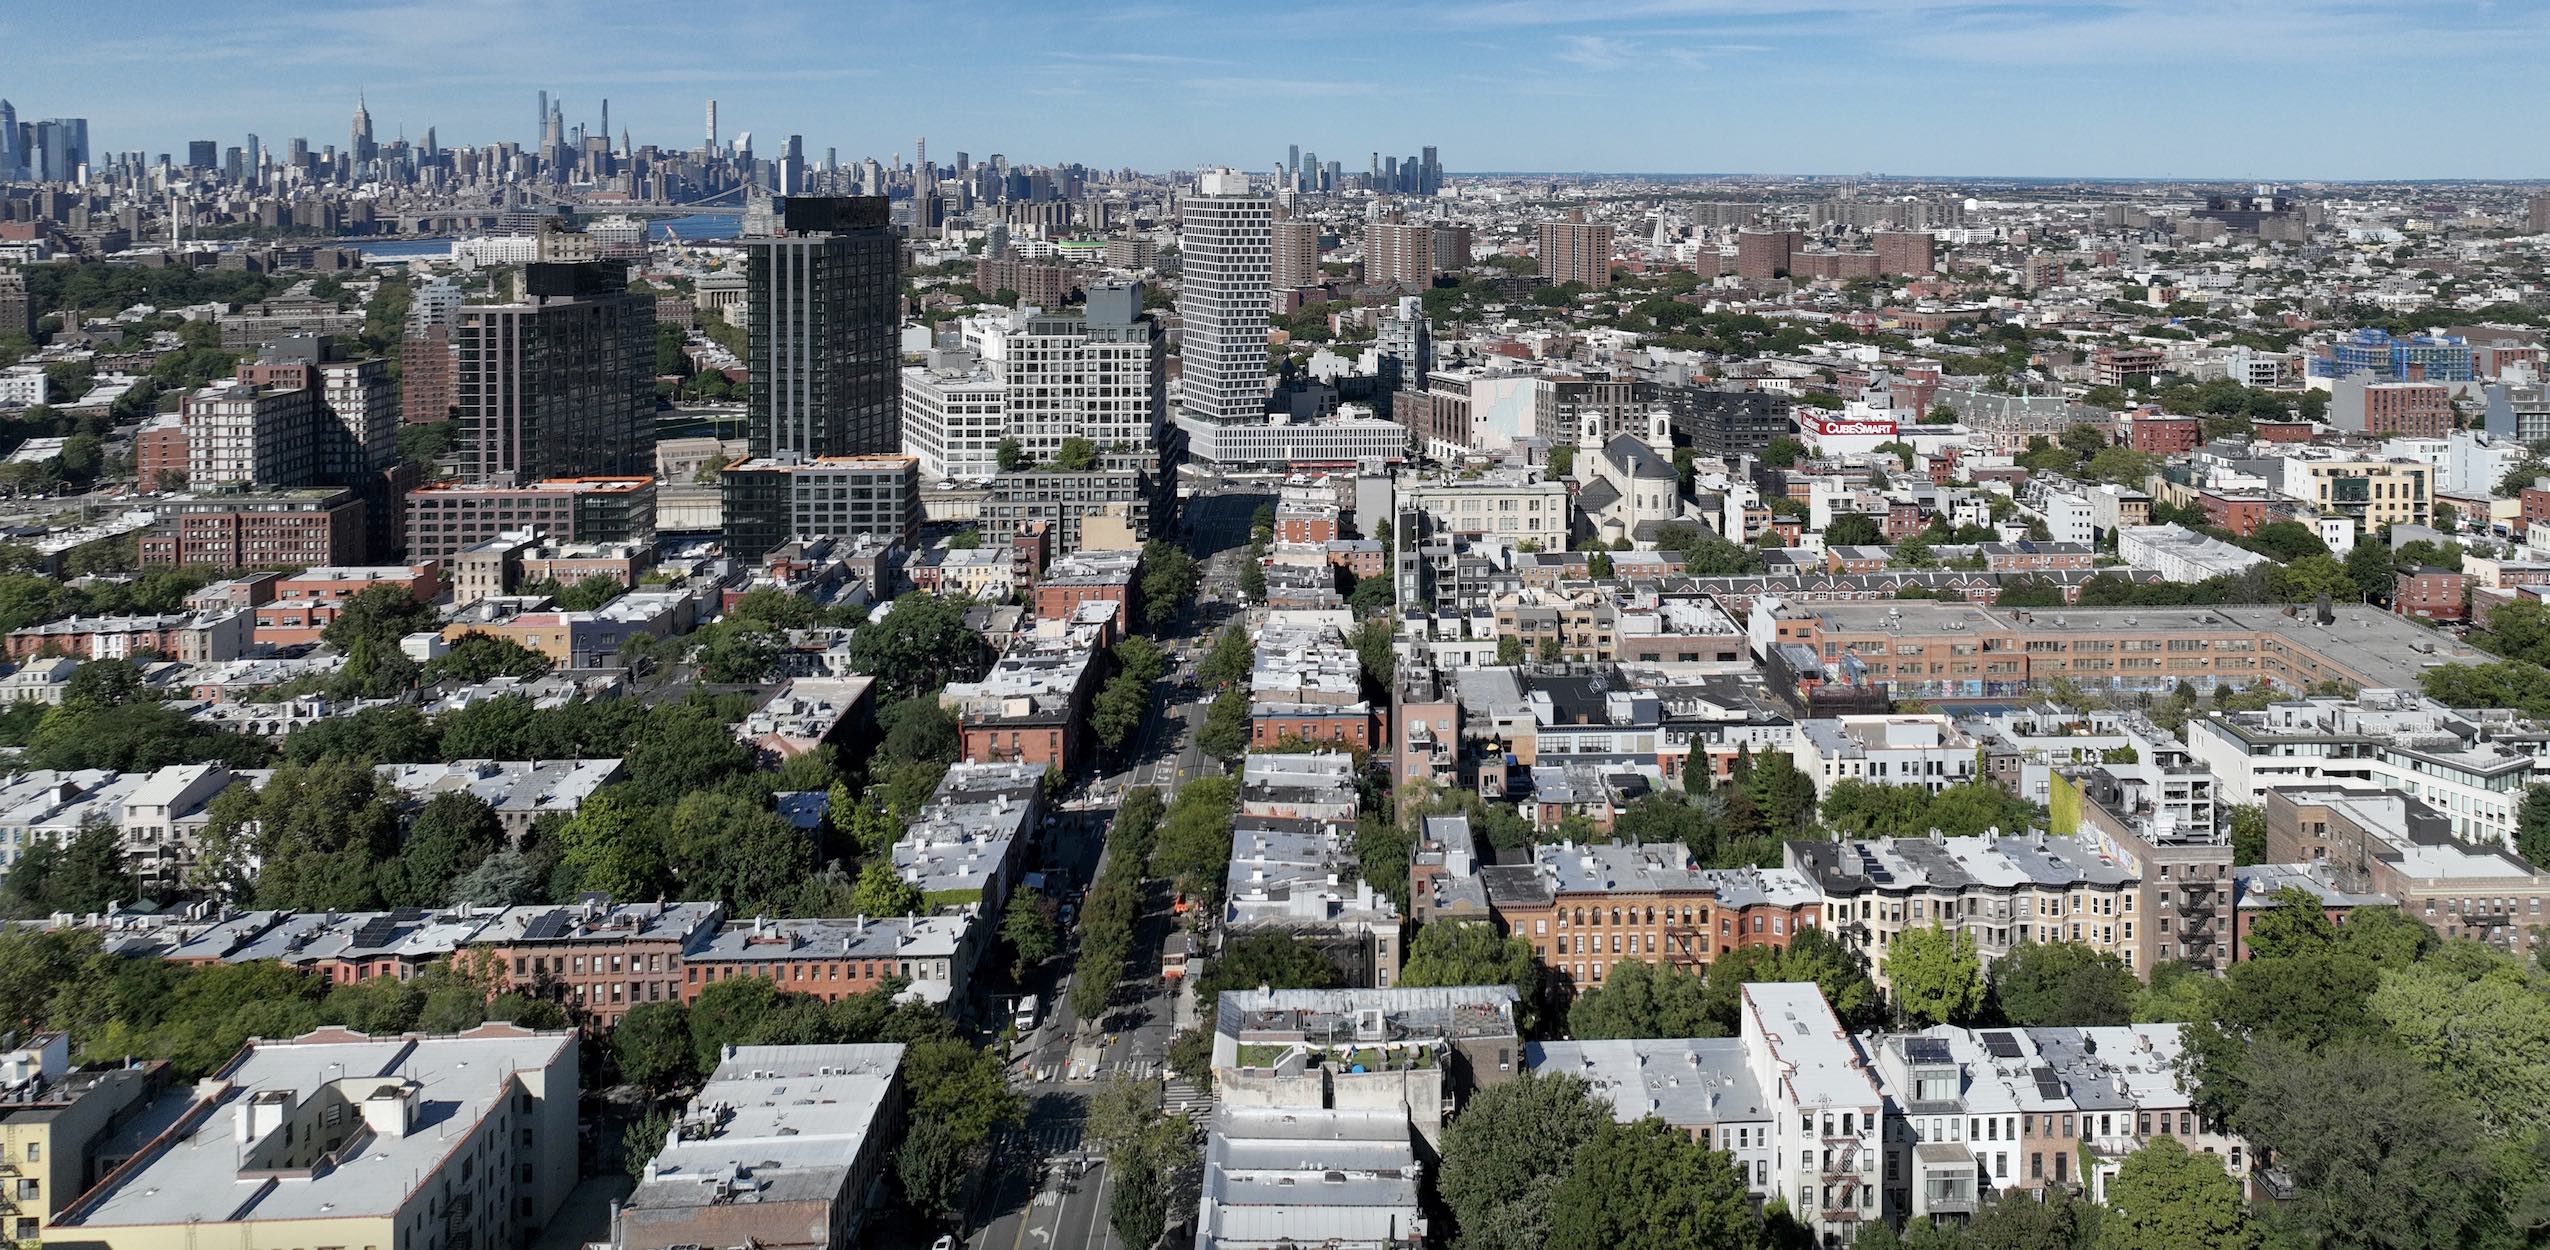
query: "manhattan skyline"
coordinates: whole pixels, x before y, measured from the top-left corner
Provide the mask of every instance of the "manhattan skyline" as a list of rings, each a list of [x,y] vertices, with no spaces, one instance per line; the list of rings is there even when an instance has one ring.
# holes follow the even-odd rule
[[[704,8],[653,1],[352,5],[327,12],[257,0],[217,9],[142,0],[122,7],[116,39],[99,42],[92,12],[49,7],[0,16],[0,41],[30,50],[1,89],[24,117],[88,117],[95,150],[182,154],[189,139],[343,142],[356,97],[367,99],[382,142],[434,128],[445,146],[529,141],[532,92],[563,97],[568,125],[597,123],[603,98],[635,144],[697,145],[702,102],[717,98],[725,136],[749,130],[762,151],[801,133],[810,153],[909,158],[916,134],[942,153],[1160,170],[1221,163],[1262,171],[1295,142],[1356,169],[1365,153],[1439,143],[1454,172],[1501,170],[2346,180],[2538,177],[2542,169],[2490,127],[2438,122],[2443,116],[2528,115],[2550,96],[2526,68],[2550,48],[2550,14],[2479,1],[2410,8],[2321,0],[2297,4],[2021,3],[1998,0],[1654,0],[1634,4],[1266,5],[1243,12],[1191,5],[882,7],[852,16],[763,2]]]

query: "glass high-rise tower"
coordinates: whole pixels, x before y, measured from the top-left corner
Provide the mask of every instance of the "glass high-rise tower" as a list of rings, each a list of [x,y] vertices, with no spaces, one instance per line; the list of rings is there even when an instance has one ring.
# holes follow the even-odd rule
[[[752,455],[800,459],[900,451],[899,240],[889,223],[887,200],[877,197],[790,197],[782,205],[779,236],[747,240],[748,364],[751,376],[749,439]]]
[[[524,300],[517,303],[463,306],[454,330],[460,475],[472,483],[518,484],[556,476],[644,473],[652,465],[655,319],[653,298],[628,291],[626,266],[618,262],[534,263],[523,269]]]

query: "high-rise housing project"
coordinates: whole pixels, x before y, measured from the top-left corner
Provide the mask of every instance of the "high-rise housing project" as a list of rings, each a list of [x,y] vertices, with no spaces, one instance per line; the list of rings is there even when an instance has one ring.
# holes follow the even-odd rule
[[[534,263],[524,267],[522,302],[461,307],[454,330],[459,468],[465,480],[481,483],[520,483],[547,477],[645,472],[651,462],[655,323],[653,298],[628,291],[625,267],[618,262]]]
[[[1614,244],[1612,224],[1586,222],[1580,209],[1566,221],[1542,223],[1539,228],[1539,274],[1554,284],[1578,283],[1590,287],[1607,287],[1611,280],[1610,267]]]
[[[1792,229],[1748,229],[1739,232],[1737,240],[1737,273],[1744,281],[1763,282],[1789,276],[1795,256],[1804,249],[1804,232]]]
[[[1306,220],[1286,218],[1272,221],[1270,237],[1270,287],[1272,291],[1288,291],[1317,284],[1321,278],[1319,232],[1317,223]]]
[[[1252,189],[1245,174],[1222,168],[1201,175],[1196,192],[1181,199],[1181,246],[1184,282],[1179,306],[1184,329],[1182,411],[1187,420],[1210,423],[1262,422],[1267,394],[1267,316],[1270,291],[1273,203]]]
[[[1467,266],[1471,258],[1472,234],[1470,227],[1428,222],[1377,222],[1368,227],[1364,248],[1364,279],[1369,285],[1394,284],[1421,290],[1432,286],[1438,274]]]

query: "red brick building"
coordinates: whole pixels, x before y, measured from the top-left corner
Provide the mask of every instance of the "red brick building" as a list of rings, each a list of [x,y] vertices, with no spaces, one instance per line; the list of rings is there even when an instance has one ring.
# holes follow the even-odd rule
[[[2361,432],[2368,435],[2431,438],[2441,437],[2456,424],[2449,388],[2439,383],[2405,382],[2367,385],[2362,388]]]
[[[2313,423],[2305,421],[2259,421],[2253,423],[2252,438],[2261,441],[2279,443],[2306,443],[2311,442],[2318,429]]]
[[[1379,735],[1374,722],[1384,715],[1361,704],[1334,706],[1311,704],[1266,705],[1251,717],[1251,742],[1254,747],[1271,748],[1289,740],[1340,745],[1370,750]]]
[[[715,903],[675,903],[617,904],[590,902],[530,916],[520,933],[496,938],[471,951],[471,958],[491,974],[495,993],[518,989],[537,995],[558,997],[581,1015],[588,1030],[607,1031],[636,1003],[684,1001],[684,954],[713,935],[724,918],[724,907]]]
[[[1335,507],[1287,502],[1279,508],[1276,520],[1276,542],[1287,544],[1324,545],[1338,537],[1339,512]]]
[[[2393,599],[2393,610],[2400,615],[2441,622],[2464,620],[2468,613],[2470,579],[2464,573],[2429,567],[2400,575],[2396,582]]]
[[[1062,557],[1043,570],[1041,578],[1033,584],[1032,614],[1039,621],[1070,622],[1089,603],[1111,603],[1114,609],[1113,636],[1120,637],[1129,632],[1133,618],[1135,585],[1139,570],[1139,552],[1081,552]]]
[[[2198,417],[2171,415],[2135,415],[2130,420],[2129,443],[2132,450],[2151,454],[2168,455],[2190,452],[2202,444],[2202,421]]]
[[[1925,276],[1937,273],[1936,237],[1928,232],[1900,231],[1881,231],[1873,234],[1872,243],[1879,272],[1886,276]]]
[[[940,691],[940,701],[957,716],[963,760],[976,763],[1019,763],[1073,770],[1085,755],[1088,740],[1087,712],[1106,666],[1100,661],[1100,638],[1083,630],[1055,638],[1042,632],[1019,639],[980,682],[951,683]]]
[[[2239,496],[2205,492],[2197,496],[2209,523],[2244,538],[2272,520],[2272,501],[2262,496]]]
[[[1573,847],[1546,845],[1539,849],[1537,862],[1484,872],[1492,914],[1501,931],[1530,941],[1537,961],[1568,991],[1601,985],[1616,964],[1632,960],[1698,969],[1741,946],[1787,947],[1802,930],[1816,927],[1823,903],[1802,880],[1785,886],[1773,875],[1694,870],[1679,846],[1602,844]]]
[[[326,628],[340,615],[347,600],[382,585],[404,588],[419,603],[430,603],[442,593],[441,565],[433,560],[414,566],[314,567],[274,583],[274,598],[256,609],[255,641],[265,645],[288,646],[318,641]]]
[[[135,460],[136,478],[143,491],[179,490],[187,478],[190,446],[183,418],[175,413],[152,418],[135,437]]]
[[[448,327],[439,326],[428,329],[423,336],[403,340],[400,347],[401,372],[400,379],[402,423],[425,424],[450,420],[457,401],[456,364]]]
[[[1739,232],[1737,242],[1737,273],[1747,282],[1761,282],[1788,275],[1794,256],[1804,248],[1804,233],[1794,230],[1769,230],[1748,229]]]
[[[2516,525],[2518,532],[2527,531],[2534,523],[2550,519],[2550,489],[2539,486],[2528,486],[2519,491],[2519,504],[2520,510]]]
[[[224,570],[251,568],[357,564],[367,556],[365,503],[349,491],[311,490],[260,496],[216,496],[176,501],[160,508],[161,519],[138,539],[139,560],[145,567],[202,566]]]

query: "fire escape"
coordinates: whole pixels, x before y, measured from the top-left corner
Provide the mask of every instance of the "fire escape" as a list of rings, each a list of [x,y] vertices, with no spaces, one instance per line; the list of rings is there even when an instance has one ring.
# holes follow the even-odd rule
[[[1820,1212],[1821,1222],[1829,1226],[1837,1223],[1858,1221],[1862,1218],[1860,1188],[1864,1182],[1860,1175],[1863,1144],[1857,1136],[1827,1134],[1823,1138]]]

